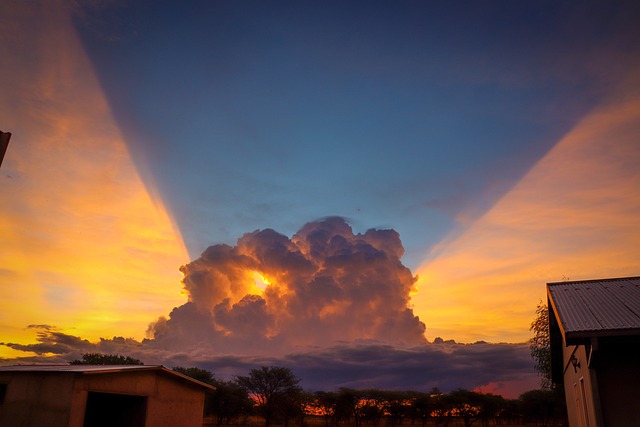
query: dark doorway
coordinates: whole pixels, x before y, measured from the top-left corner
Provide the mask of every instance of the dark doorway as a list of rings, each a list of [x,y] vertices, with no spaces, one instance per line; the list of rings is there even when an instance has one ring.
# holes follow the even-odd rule
[[[145,427],[147,398],[143,396],[137,396],[106,393],[89,392],[88,396],[84,422],[84,427],[111,427],[115,426],[128,427]]]

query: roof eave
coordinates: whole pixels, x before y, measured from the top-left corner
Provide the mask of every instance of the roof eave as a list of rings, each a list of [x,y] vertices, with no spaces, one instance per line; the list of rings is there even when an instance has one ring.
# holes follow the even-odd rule
[[[565,333],[563,330],[563,337],[566,345],[579,345],[594,338],[615,337],[636,336],[640,335],[640,328],[630,328],[626,329],[611,329],[587,331],[572,331]]]

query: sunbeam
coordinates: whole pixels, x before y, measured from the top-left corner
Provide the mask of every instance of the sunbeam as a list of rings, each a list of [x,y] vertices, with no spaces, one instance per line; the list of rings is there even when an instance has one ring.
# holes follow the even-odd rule
[[[12,143],[2,165],[0,209],[0,286],[3,296],[0,306],[0,336],[21,343],[27,333],[15,325],[54,324],[63,330],[74,330],[91,339],[118,334],[141,338],[148,322],[186,299],[181,293],[179,266],[189,260],[182,239],[160,200],[150,195],[133,165],[122,137],[114,122],[90,65],[72,28],[67,2],[45,2],[42,9],[24,7],[22,3],[12,3],[8,7],[19,8],[21,13],[1,14],[0,25],[15,43],[0,43],[0,55],[4,58],[0,79],[13,85],[3,87],[4,95],[0,100],[0,114],[3,130],[13,132]],[[24,31],[38,24],[39,32]],[[21,56],[10,50],[23,48]],[[0,356],[10,355],[4,346]],[[14,16],[4,21],[2,16]]]
[[[587,116],[554,147],[518,184],[462,235],[439,245],[437,253],[420,268],[419,295],[413,299],[416,313],[422,317],[428,312],[427,336],[432,339],[439,336],[465,341],[492,340],[524,341],[529,338],[528,329],[538,300],[546,301],[544,284],[549,281],[598,277],[618,277],[637,274],[640,267],[640,178],[638,141],[640,137],[640,96],[627,93],[616,102],[608,103]]]

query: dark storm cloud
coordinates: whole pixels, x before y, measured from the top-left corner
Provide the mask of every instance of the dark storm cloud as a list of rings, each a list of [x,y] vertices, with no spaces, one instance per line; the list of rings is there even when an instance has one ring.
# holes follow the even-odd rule
[[[18,359],[20,363],[64,362],[80,358],[81,353],[96,352],[126,354],[140,359],[149,364],[163,364],[167,366],[196,366],[212,371],[219,379],[230,380],[239,375],[245,375],[252,368],[263,366],[286,366],[302,379],[302,386],[307,390],[336,390],[341,387],[360,389],[371,388],[405,390],[429,390],[434,386],[446,391],[461,387],[471,389],[478,388],[496,390],[491,384],[507,384],[502,391],[514,396],[527,389],[536,387],[538,378],[534,372],[527,344],[494,344],[482,342],[471,344],[462,344],[449,341],[405,347],[366,343],[342,343],[330,347],[311,349],[279,356],[221,355],[206,346],[185,351],[168,351],[157,347],[153,342],[146,340],[141,343],[134,340],[119,337],[94,343],[69,335],[42,330],[38,335],[38,343],[26,345],[3,344],[15,349],[36,352],[39,356]],[[42,357],[43,352],[50,355],[46,358]]]
[[[55,331],[55,327],[48,325],[30,325],[27,327],[38,330],[36,337],[37,344],[28,344],[8,343],[0,342],[0,344],[16,350],[35,353],[41,356],[50,354],[57,355],[63,355],[73,353],[78,351],[83,352],[94,347],[94,344],[81,338]]]
[[[290,355],[284,358],[284,363],[295,368],[298,375],[309,383],[309,388],[330,389],[337,387],[427,390],[433,387],[449,390],[460,387],[467,388],[476,388],[498,381],[510,381],[526,372],[533,373],[528,345],[477,343],[475,344],[428,344],[404,349],[390,346],[376,345],[344,345],[309,353]]]

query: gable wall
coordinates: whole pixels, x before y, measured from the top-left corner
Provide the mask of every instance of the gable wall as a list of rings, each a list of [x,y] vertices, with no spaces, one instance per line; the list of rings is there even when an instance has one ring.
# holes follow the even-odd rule
[[[136,372],[91,374],[85,375],[66,372],[0,372],[0,384],[7,384],[7,391],[4,401],[0,406],[0,427],[28,427],[32,426],[63,427],[83,427],[87,400],[89,392],[112,393],[147,397],[146,426],[153,427],[202,426],[204,399],[204,390],[198,386],[160,372]]]
[[[155,427],[198,426],[202,425],[204,398],[204,393],[199,387],[189,385],[185,382],[176,380],[168,375],[161,375],[156,372],[127,372],[129,373],[100,374],[86,375],[79,377],[75,387],[72,406],[74,408],[70,427],[82,427],[88,394],[90,392],[112,393],[142,396],[147,396],[146,425]]]
[[[0,406],[0,426],[6,427],[23,426],[67,427],[70,419],[74,377],[76,376],[63,373],[9,373],[0,372],[0,383],[8,385],[4,401]]]

